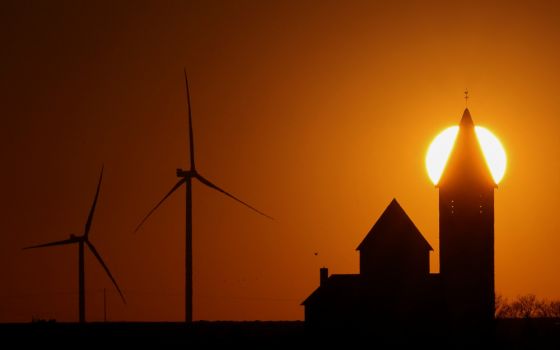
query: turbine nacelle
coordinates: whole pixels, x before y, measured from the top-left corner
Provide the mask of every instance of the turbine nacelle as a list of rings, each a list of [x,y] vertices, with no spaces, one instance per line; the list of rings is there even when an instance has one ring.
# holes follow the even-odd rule
[[[196,173],[192,170],[183,170],[182,168],[178,168],[177,170],[176,168],[176,175],[177,177],[186,178],[191,176]]]

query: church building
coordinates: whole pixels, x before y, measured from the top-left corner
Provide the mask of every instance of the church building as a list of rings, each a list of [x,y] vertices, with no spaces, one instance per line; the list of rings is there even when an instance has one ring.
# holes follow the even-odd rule
[[[496,186],[486,162],[477,138],[474,124],[469,111],[465,108],[453,148],[445,168],[436,186],[439,191],[439,237],[440,273],[430,274],[429,254],[433,249],[398,202],[394,198],[357,248],[359,252],[359,274],[339,274],[329,275],[326,268],[320,269],[320,285],[304,302],[306,324],[318,326],[347,326],[386,323],[443,322],[464,327],[483,327],[491,324],[494,318],[494,190]]]

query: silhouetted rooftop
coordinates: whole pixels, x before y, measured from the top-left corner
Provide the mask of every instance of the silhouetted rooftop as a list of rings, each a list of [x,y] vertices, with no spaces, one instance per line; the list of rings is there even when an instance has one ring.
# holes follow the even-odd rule
[[[433,251],[432,247],[426,240],[400,205],[394,198],[357,248],[360,251],[369,245],[373,244],[379,238],[377,237],[389,234],[400,234],[411,235],[410,237],[417,240],[421,246],[428,250]]]
[[[324,285],[318,288],[301,303],[301,305],[305,305],[309,301],[320,296],[327,294],[336,295],[337,298],[342,298],[354,296],[361,291],[362,281],[360,274],[332,274],[328,279]]]

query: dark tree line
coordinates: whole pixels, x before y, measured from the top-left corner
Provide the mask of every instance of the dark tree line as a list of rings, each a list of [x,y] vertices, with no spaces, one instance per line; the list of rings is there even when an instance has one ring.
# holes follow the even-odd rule
[[[560,300],[553,300],[539,299],[533,294],[529,294],[520,296],[510,302],[508,299],[500,295],[497,295],[495,301],[495,314],[496,318],[560,318]]]

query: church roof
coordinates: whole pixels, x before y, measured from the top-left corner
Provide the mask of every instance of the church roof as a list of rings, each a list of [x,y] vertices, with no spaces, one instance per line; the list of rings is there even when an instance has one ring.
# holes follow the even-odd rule
[[[364,292],[364,282],[360,275],[356,274],[332,274],[328,279],[324,285],[319,287],[300,304],[304,305],[318,298],[331,297],[335,297],[338,299],[351,299]]]
[[[457,136],[451,153],[438,183],[437,187],[466,180],[469,181],[474,181],[494,187],[496,186],[486,161],[475,132],[475,126],[468,109],[466,108],[461,119]]]
[[[429,244],[397,201],[396,199],[393,199],[358,247],[355,249],[360,251],[373,244],[382,236],[398,234],[399,237],[395,236],[391,239],[408,239],[415,240],[421,248],[422,248],[432,251],[433,249]]]

